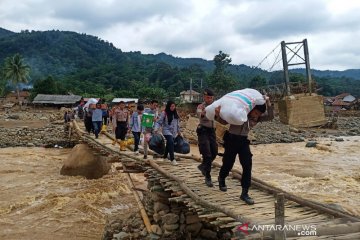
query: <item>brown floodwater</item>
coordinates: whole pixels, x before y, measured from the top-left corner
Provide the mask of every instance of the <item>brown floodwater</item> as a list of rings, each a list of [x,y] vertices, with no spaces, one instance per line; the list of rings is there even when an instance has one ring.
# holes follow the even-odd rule
[[[300,196],[304,198],[314,200],[340,208],[352,214],[360,216],[360,136],[354,136],[352,137],[343,137],[344,141],[338,142],[333,139],[327,138],[317,139],[318,144],[317,148],[309,148],[305,147],[305,142],[292,143],[288,144],[284,143],[257,145],[250,146],[253,154],[253,176],[282,189],[286,191]],[[237,159],[234,167],[238,169],[242,169]],[[221,162],[221,158],[215,160]],[[211,175],[217,176],[217,172]]]
[[[101,239],[106,220],[110,215],[125,219],[131,211],[137,211],[137,206],[130,190],[127,186],[127,181],[124,175],[113,167],[109,174],[99,179],[89,180],[82,177],[63,176],[59,174],[63,162],[69,153],[70,149],[20,148],[5,148],[0,150],[0,239]],[[314,200],[329,204],[340,206],[347,211],[360,216],[360,137],[344,137],[344,142],[338,142],[328,139],[318,139],[319,144],[318,148],[306,148],[304,142],[297,143],[258,145],[251,146],[253,154],[253,172],[254,176],[286,191]],[[144,179],[140,176],[134,176],[137,183],[141,183]],[[197,148],[193,145],[192,154],[198,154]],[[237,160],[234,167],[241,169]],[[212,172],[215,180],[218,172]],[[221,158],[215,160],[221,162]]]
[[[0,239],[101,239],[107,217],[113,215],[125,215],[137,207],[127,183],[126,177],[114,168],[109,174],[100,179],[90,180],[80,177],[63,176],[59,174],[63,161],[69,153],[69,149],[21,148],[5,148],[0,150],[0,193]]]

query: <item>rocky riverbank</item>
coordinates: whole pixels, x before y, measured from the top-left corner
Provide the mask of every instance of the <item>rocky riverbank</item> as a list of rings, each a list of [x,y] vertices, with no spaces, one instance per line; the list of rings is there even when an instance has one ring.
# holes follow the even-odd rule
[[[281,143],[285,143],[298,142],[324,137],[356,136],[360,136],[360,117],[340,117],[337,122],[337,129],[319,128],[295,128],[284,124],[280,122],[278,118],[275,118],[273,121],[260,123],[254,128],[252,138],[252,144],[260,144]]]
[[[76,139],[69,139],[68,134],[68,126],[63,123],[61,110],[54,110],[44,111],[40,110],[34,111],[19,111],[17,112],[0,114],[0,148],[11,147],[72,147],[77,143]]]

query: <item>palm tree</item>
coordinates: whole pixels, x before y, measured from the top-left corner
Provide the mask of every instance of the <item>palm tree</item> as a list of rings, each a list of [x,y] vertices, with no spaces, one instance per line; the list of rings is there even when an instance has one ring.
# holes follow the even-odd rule
[[[23,59],[20,54],[16,54],[12,57],[10,57],[5,60],[4,72],[6,80],[10,80],[12,84],[16,86],[16,89],[18,97],[19,104],[20,106],[20,100],[19,83],[27,83],[28,81],[29,74],[30,70],[29,66],[23,62]]]

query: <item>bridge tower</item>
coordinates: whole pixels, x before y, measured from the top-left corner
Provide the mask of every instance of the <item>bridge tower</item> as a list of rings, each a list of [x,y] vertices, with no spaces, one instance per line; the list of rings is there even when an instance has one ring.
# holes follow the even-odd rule
[[[281,41],[281,47],[285,84],[285,89],[286,95],[278,102],[279,112],[279,117],[281,122],[297,127],[313,127],[322,125],[326,123],[323,101],[323,97],[314,93],[312,89],[313,83],[311,77],[307,39],[300,42],[289,42]],[[305,65],[308,84],[306,93],[298,94],[291,94],[289,78],[289,66],[293,66],[296,65]],[[302,46],[295,51],[287,46],[300,43]],[[296,55],[302,61],[294,63],[292,61]],[[292,53],[292,55],[289,60],[287,58],[288,54],[287,50]],[[300,48],[303,48],[303,54],[299,53]]]

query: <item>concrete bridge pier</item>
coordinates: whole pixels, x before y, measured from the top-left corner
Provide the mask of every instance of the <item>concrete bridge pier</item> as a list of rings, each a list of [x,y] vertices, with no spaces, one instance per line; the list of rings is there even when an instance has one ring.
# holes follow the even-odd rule
[[[279,117],[281,122],[295,127],[312,127],[324,125],[327,121],[325,117],[325,114],[322,96],[314,94],[310,95],[298,94],[286,96],[278,102],[279,112]]]

